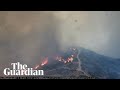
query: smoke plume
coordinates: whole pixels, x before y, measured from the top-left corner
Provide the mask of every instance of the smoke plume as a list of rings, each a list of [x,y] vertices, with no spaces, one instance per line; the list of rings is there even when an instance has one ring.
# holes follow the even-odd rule
[[[25,63],[29,65],[35,65],[35,64],[40,62],[41,58],[41,56],[46,57],[44,56],[49,56],[57,52],[58,52],[59,48],[58,41],[56,35],[56,31],[58,27],[57,23],[57,19],[55,19],[54,15],[50,12],[14,12],[10,11],[8,12],[0,12],[0,63],[4,64],[13,62],[17,62],[20,61],[21,63]]]

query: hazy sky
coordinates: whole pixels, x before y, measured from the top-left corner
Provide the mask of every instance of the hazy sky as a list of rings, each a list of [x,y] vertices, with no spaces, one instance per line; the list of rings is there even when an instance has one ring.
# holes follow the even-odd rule
[[[51,55],[57,52],[59,48],[58,42],[56,36],[56,31],[58,27],[57,20],[51,12],[12,12],[8,11],[10,12],[0,12],[0,63],[8,63],[21,61],[19,62],[33,65],[40,63],[41,57],[42,56],[46,56]]]
[[[111,11],[107,12],[103,11],[84,11],[78,12],[72,11],[74,12],[57,12],[54,14],[60,18],[58,19],[62,22],[58,25],[60,25],[60,31],[62,35],[61,38],[62,38],[61,41],[63,45],[75,45],[84,47],[97,52],[104,55],[117,58],[120,58],[120,35],[119,37],[120,31],[120,12]]]
[[[41,56],[51,55],[55,53],[60,49],[64,49],[62,48],[74,45],[72,46],[80,46],[94,51],[100,54],[106,55],[111,57],[120,58],[120,35],[119,37],[120,32],[119,27],[120,29],[120,12],[116,12],[94,11],[76,11],[66,12],[68,11],[60,12],[61,11],[57,12],[56,11],[50,12],[42,12],[44,11],[38,12],[15,12],[17,11],[2,12],[1,10],[0,15],[0,63],[12,62],[13,58],[19,57],[23,57],[22,58],[25,63],[29,63],[33,62],[35,63],[39,61]]]

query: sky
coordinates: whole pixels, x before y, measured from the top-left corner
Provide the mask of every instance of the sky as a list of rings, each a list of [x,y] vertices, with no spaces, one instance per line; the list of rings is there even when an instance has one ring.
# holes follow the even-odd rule
[[[13,62],[21,60],[21,62],[28,64],[34,64],[38,62],[42,56],[47,56],[52,55],[60,50],[62,50],[67,47],[70,46],[80,46],[89,49],[98,53],[102,55],[104,55],[116,58],[120,58],[120,35],[119,37],[120,32],[119,27],[120,29],[120,12],[118,11],[28,11],[30,12],[24,11],[1,11],[0,14],[0,63],[4,63]]]
[[[71,45],[79,46],[92,50],[102,55],[109,56],[115,58],[120,58],[120,29],[119,31],[120,25],[120,12],[118,11],[74,11],[72,12],[56,12],[56,14],[55,15],[59,17],[59,21],[62,22],[58,25],[60,25],[60,30],[59,30],[61,34],[61,45],[65,46],[73,46]]]
[[[20,12],[12,11],[14,12],[8,11],[10,12],[0,12],[0,63],[4,64],[14,62],[18,62],[18,61],[24,64],[33,65],[35,66],[36,63],[40,63],[41,58],[46,57],[44,56],[49,56],[57,52],[59,47],[58,46],[56,35],[56,31],[58,27],[57,20],[51,12]],[[42,56],[44,57],[41,57]]]

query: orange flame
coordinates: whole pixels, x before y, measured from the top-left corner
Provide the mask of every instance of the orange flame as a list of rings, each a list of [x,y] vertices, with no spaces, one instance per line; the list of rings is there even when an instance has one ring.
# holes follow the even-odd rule
[[[48,58],[45,58],[41,65],[42,66],[43,66],[48,63]]]
[[[64,63],[64,64],[72,62],[74,59],[74,57],[75,59],[77,55],[75,55],[77,54],[73,52],[74,54],[72,54],[66,59],[63,57],[59,55],[52,56],[52,57],[54,60],[58,60],[60,62]],[[48,62],[48,57],[41,59],[44,61],[42,63],[34,67],[36,68],[33,69],[36,69],[40,67],[41,65],[41,67],[47,64]],[[76,48],[70,48],[71,50],[76,51]]]
[[[34,68],[36,69],[40,66],[38,65]]]

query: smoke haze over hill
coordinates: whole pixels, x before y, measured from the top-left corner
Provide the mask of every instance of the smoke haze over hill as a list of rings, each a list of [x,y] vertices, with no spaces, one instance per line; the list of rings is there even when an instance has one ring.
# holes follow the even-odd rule
[[[120,58],[120,42],[119,35],[120,31],[119,29],[120,27],[119,22],[120,16],[120,12],[90,12],[66,12],[58,12],[54,11],[44,12],[43,11],[39,12],[31,12],[33,11],[27,12],[19,12],[15,11],[3,12],[1,10],[0,15],[0,63],[16,62],[17,61],[15,57],[20,57],[22,58],[21,62],[28,64],[32,64],[31,65],[36,63],[40,61],[41,56],[50,56],[55,53],[64,48],[70,46],[79,46],[87,48],[101,54],[106,55],[111,57]]]
[[[51,55],[57,52],[59,48],[59,47],[56,35],[56,31],[58,27],[57,25],[57,21],[51,12],[0,12],[1,13],[0,20],[0,63],[14,62],[18,61],[29,64],[33,64],[40,62],[41,56],[46,56]],[[15,58],[14,60],[12,59]],[[20,59],[22,60],[17,60]]]
[[[59,22],[62,22],[60,23],[59,24],[60,27],[59,27],[61,35],[60,42],[61,40],[61,46],[79,46],[84,47],[88,49],[92,50],[100,54],[116,58],[120,58],[120,23],[120,12],[110,11],[83,11],[77,12],[79,11],[64,12],[64,11],[62,12],[56,12],[55,14],[58,18],[59,16]]]

